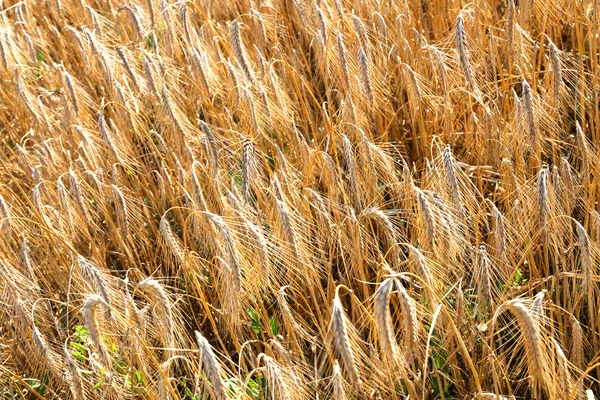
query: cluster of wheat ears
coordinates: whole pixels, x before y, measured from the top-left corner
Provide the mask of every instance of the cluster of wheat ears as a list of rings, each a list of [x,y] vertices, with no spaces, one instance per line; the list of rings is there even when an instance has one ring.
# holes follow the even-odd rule
[[[6,0],[0,4],[0,397],[6,399],[364,399],[502,398],[591,399],[597,391],[600,368],[600,180],[600,96],[597,0],[207,0]]]

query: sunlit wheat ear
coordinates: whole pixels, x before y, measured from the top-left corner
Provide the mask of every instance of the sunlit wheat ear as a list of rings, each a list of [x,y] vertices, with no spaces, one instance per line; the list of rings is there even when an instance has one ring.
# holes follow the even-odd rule
[[[544,304],[544,300],[546,291],[542,290],[534,296],[534,299],[530,308],[529,312],[533,319],[535,323],[539,326],[543,326],[545,317],[545,313],[543,308]]]
[[[105,364],[105,365],[110,366],[112,362],[111,358],[104,342],[104,338],[99,330],[96,314],[97,306],[109,307],[107,303],[103,299],[96,295],[87,295],[83,305],[83,318],[85,325],[88,329],[90,338],[98,353]]]
[[[124,67],[126,72],[133,84],[134,88],[138,91],[140,90],[139,84],[137,76],[134,72],[127,56],[124,49],[118,46],[115,50]]]
[[[515,7],[514,0],[507,0],[507,24],[506,29],[507,43],[509,61],[510,59],[511,61],[514,53],[514,39],[515,11]]]
[[[200,351],[201,365],[198,370],[204,370],[211,383],[210,389],[217,400],[229,400],[225,388],[225,384],[222,379],[221,367],[217,359],[211,346],[204,336],[202,336],[200,332],[195,331],[196,340]]]
[[[480,305],[485,305],[486,310],[487,309],[491,308],[493,299],[492,294],[492,282],[490,268],[491,267],[489,258],[486,249],[484,245],[480,245],[477,254],[477,270],[475,276],[477,289],[478,301]]]
[[[266,291],[270,287],[272,271],[271,270],[271,261],[269,255],[267,241],[260,227],[256,225],[246,218],[243,218],[250,237],[254,242],[257,254],[261,265],[260,267],[263,272],[261,283]]]
[[[375,227],[377,227],[384,237],[385,241],[386,251],[389,251],[390,258],[394,263],[398,261],[398,250],[396,245],[396,236],[395,229],[392,223],[385,213],[377,208],[371,207],[364,210],[359,216],[359,218],[367,221],[371,221]]]
[[[35,273],[30,260],[28,246],[26,237],[25,236],[22,240],[21,247],[20,247],[23,264],[24,269],[32,280],[32,283],[36,283],[36,278]]]
[[[548,186],[548,176],[549,172],[547,166],[544,166],[540,171],[538,176],[537,187],[538,217],[538,229],[543,230],[547,222],[549,210],[550,210],[550,204]]]
[[[21,100],[31,114],[35,120],[39,121],[40,117],[35,107],[34,106],[29,94],[25,88],[22,82],[18,69],[15,69],[14,76],[17,92]]]
[[[431,205],[422,190],[421,190],[415,186],[414,187],[417,197],[417,202],[419,210],[424,226],[426,242],[429,251],[434,251],[434,239],[436,226],[431,209]]]
[[[528,133],[531,146],[535,149],[537,145],[537,136],[535,115],[532,90],[528,82],[523,78],[522,82],[523,92],[523,105],[525,113]]]
[[[149,92],[156,100],[162,98],[158,91],[158,87],[156,81],[154,77],[154,73],[150,64],[146,57],[142,61],[142,65],[146,81],[146,85]]]
[[[390,300],[394,285],[395,278],[389,278],[383,281],[375,293],[375,317],[380,345],[383,359],[391,367],[396,367],[399,354],[392,322],[390,310]]]
[[[333,368],[332,384],[333,388],[333,400],[346,400],[346,396],[343,384],[344,382],[341,372],[339,364],[336,359]]]
[[[402,315],[403,329],[405,336],[405,346],[408,353],[418,356],[419,352],[419,324],[417,316],[416,303],[409,295],[402,285],[400,281],[396,279],[395,281],[396,289],[398,293],[400,308]]]
[[[477,88],[474,78],[473,72],[470,61],[467,39],[463,16],[461,12],[456,19],[455,28],[455,40],[459,55],[461,67],[468,87],[471,91],[475,92]]]
[[[346,57],[347,53],[344,45],[343,38],[341,32],[338,32],[337,37],[337,54],[340,67],[342,74],[343,81],[344,85],[343,86],[346,91],[350,90],[350,82],[347,63]]]
[[[580,248],[581,266],[583,277],[583,292],[589,299],[589,301],[593,301],[592,293],[593,285],[592,281],[594,274],[593,265],[588,235],[584,228],[578,221],[574,221],[576,226],[578,240],[578,244]]]
[[[561,102],[561,91],[563,84],[563,77],[562,70],[558,53],[559,51],[555,44],[547,37],[550,56],[551,66],[553,81],[553,103],[555,107],[559,107]]]
[[[430,268],[426,258],[421,252],[421,251],[412,245],[408,244],[407,246],[409,250],[409,260],[414,266],[416,273],[423,278],[431,290],[435,290],[437,285],[433,274]],[[427,291],[428,300],[430,304],[430,308],[434,310],[437,305],[437,300],[434,294],[428,289],[426,289]]]
[[[225,244],[225,248],[227,255],[227,261],[232,271],[233,276],[232,277],[235,291],[239,293],[242,289],[242,284],[239,255],[234,241],[233,234],[225,222],[222,217],[208,212],[203,213],[217,228]]]
[[[317,18],[317,19],[319,26],[323,46],[325,46],[328,40],[327,28],[324,16],[322,11],[318,4],[315,4],[315,11]]]
[[[78,367],[76,362],[67,348],[66,343],[64,344],[63,350],[66,360],[68,375],[70,392],[74,400],[85,400],[86,398],[85,391],[83,385],[82,379],[80,375]]]
[[[160,222],[159,229],[162,239],[168,252],[174,260],[178,265],[183,265],[185,261],[185,251],[181,246],[173,233],[168,220],[166,217],[163,217]]]
[[[159,318],[163,331],[162,339],[165,346],[171,348],[175,347],[174,332],[174,321],[172,311],[172,304],[168,296],[166,291],[158,281],[150,278],[146,278],[138,284],[138,288],[145,291],[153,296],[154,300],[155,300]]]
[[[524,341],[526,360],[529,374],[534,380],[538,384],[544,387],[547,381],[546,370],[546,358],[544,357],[542,339],[540,335],[539,329],[526,306],[518,299],[512,300],[505,304],[507,308],[515,318]]]
[[[365,94],[369,100],[369,104],[373,104],[375,100],[373,88],[370,75],[369,68],[368,60],[363,48],[361,47],[358,52],[359,67],[361,75],[361,80]]]
[[[342,135],[343,155],[345,164],[348,171],[350,187],[352,194],[354,198],[354,203],[355,209],[359,210],[362,208],[361,193],[358,178],[358,167],[357,167],[352,144],[346,135]]]
[[[242,149],[242,195],[246,203],[250,202],[251,188],[252,184],[258,177],[258,173],[256,154],[256,147],[254,142],[250,140],[245,140]]]
[[[288,400],[292,398],[290,391],[295,389],[289,387],[288,383],[285,378],[281,367],[274,359],[262,353],[257,357],[257,361],[259,364],[262,360],[266,366],[267,384],[272,399],[277,399]]]
[[[370,48],[366,28],[364,24],[360,18],[355,15],[352,15],[352,21],[354,29],[359,39],[360,47],[362,48],[367,59],[370,58]]]
[[[127,240],[129,232],[129,220],[127,211],[127,207],[124,196],[120,189],[116,185],[112,185],[112,190],[116,208],[117,212],[117,218],[123,240]]]
[[[572,379],[569,369],[569,364],[567,359],[563,351],[559,342],[553,337],[550,337],[553,344],[556,361],[558,372],[558,384],[557,386],[560,392],[561,398],[568,398],[569,394],[571,393]]]
[[[584,333],[582,328],[579,322],[576,318],[572,318],[572,339],[570,351],[570,357],[574,366],[582,370],[585,366],[584,343],[583,344]]]
[[[98,268],[91,262],[86,259],[81,255],[77,255],[77,264],[83,276],[87,278],[95,286],[103,301],[107,305],[111,305],[111,300],[110,291],[107,284]]]
[[[8,205],[2,195],[0,195],[0,217],[1,219],[0,226],[5,236],[5,240],[9,242],[12,235],[12,232],[10,218],[10,213]]]
[[[219,169],[219,151],[216,139],[214,134],[210,126],[203,121],[198,118],[197,123],[200,128],[204,132],[205,136],[204,140],[202,142],[206,155],[209,161],[209,165],[211,173],[211,175],[213,178],[217,176]]]
[[[230,33],[232,47],[236,61],[244,73],[244,74],[249,81],[253,82],[254,79],[252,71],[250,69],[249,65],[245,56],[240,33],[240,28],[237,18],[231,22]]]
[[[333,302],[332,313],[332,321],[336,347],[341,357],[344,368],[347,372],[350,381],[356,390],[360,391],[363,382],[360,376],[351,342],[347,325],[348,321],[343,308],[339,295],[336,294]]]
[[[449,146],[444,149],[443,154],[443,161],[447,179],[455,206],[460,215],[463,220],[465,216],[465,212],[463,207],[461,194],[459,189],[458,182],[455,171],[454,161],[452,153]]]

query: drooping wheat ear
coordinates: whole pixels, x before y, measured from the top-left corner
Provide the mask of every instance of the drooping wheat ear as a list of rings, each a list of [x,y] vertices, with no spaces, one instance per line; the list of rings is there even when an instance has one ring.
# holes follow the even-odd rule
[[[394,278],[389,278],[381,283],[374,296],[375,302],[375,316],[381,350],[384,360],[390,367],[396,367],[398,358],[398,348],[391,319],[391,315],[389,305],[392,291],[394,287]]]
[[[405,346],[410,354],[416,355],[418,354],[419,336],[417,312],[415,302],[409,295],[402,285],[399,280],[395,280],[396,288],[398,292],[401,314],[402,312],[403,329],[405,336]]]
[[[529,135],[529,139],[531,144],[535,148],[537,140],[537,136],[535,119],[535,115],[533,101],[533,96],[531,88],[524,77],[522,82],[523,92],[523,105],[526,117],[527,127]]]
[[[80,270],[84,277],[91,281],[100,295],[103,301],[107,306],[111,304],[111,298],[108,287],[99,269],[93,263],[89,261],[79,254],[77,256],[77,264]]]
[[[292,398],[291,393],[280,365],[272,358],[261,352],[257,358],[257,362],[259,363],[263,360],[266,367],[267,382],[267,386],[270,390],[270,397],[274,399],[290,400]]]
[[[304,337],[308,337],[306,332],[302,326],[297,322],[293,315],[292,310],[286,298],[285,290],[289,287],[287,286],[283,286],[278,290],[277,295],[277,301],[283,318],[284,324],[286,327],[286,333],[293,337],[299,335]]]
[[[221,216],[208,212],[204,212],[204,214],[217,228],[224,242],[227,255],[227,261],[232,271],[233,276],[232,276],[234,288],[237,293],[240,293],[242,286],[242,282],[239,255],[233,238],[233,234]]]
[[[199,370],[203,369],[211,382],[210,389],[217,400],[229,400],[226,392],[225,385],[222,379],[221,368],[219,363],[211,346],[205,337],[200,332],[195,331],[196,340],[201,354],[201,363]]]
[[[35,120],[40,120],[39,116],[34,106],[29,94],[25,88],[20,77],[19,72],[17,68],[15,68],[14,74],[17,92],[18,95],[30,113],[31,113]]]
[[[576,143],[582,161],[581,172],[585,184],[587,182],[590,176],[590,160],[589,155],[591,152],[588,145],[588,141],[582,128],[578,121],[575,122],[576,130]]]
[[[478,250],[477,261],[478,268],[476,276],[477,282],[477,292],[480,304],[482,304],[485,300],[485,308],[489,309],[492,305],[492,286],[490,270],[490,262],[485,245],[480,245]]]
[[[417,106],[421,106],[423,100],[422,93],[416,74],[412,68],[406,63],[402,63],[403,70],[407,77],[408,82],[411,82],[407,86],[407,90],[411,99],[415,102]]]
[[[341,71],[342,73],[343,83],[344,83],[343,87],[347,92],[350,87],[350,82],[347,63],[346,58],[346,50],[344,45],[342,36],[341,31],[338,31],[337,38],[337,53]]]
[[[506,27],[507,36],[508,54],[510,60],[513,56],[514,50],[514,37],[515,11],[515,7],[514,0],[507,0],[507,29]]]
[[[112,361],[98,327],[96,315],[96,310],[99,305],[109,308],[108,304],[100,297],[94,294],[90,294],[86,296],[83,307],[83,318],[85,326],[88,328],[90,338],[92,342],[106,366],[110,366]]]
[[[334,363],[332,380],[333,390],[333,400],[346,400],[345,390],[343,384],[343,377],[341,373],[340,367],[337,358]]]
[[[456,175],[453,157],[451,150],[448,145],[443,152],[443,160],[446,173],[446,176],[453,200],[456,208],[461,218],[464,219],[465,215],[464,209]]]
[[[63,347],[63,351],[66,359],[67,369],[69,375],[68,378],[70,382],[69,387],[74,400],[86,400],[85,392],[79,370],[76,362],[70,353],[65,343]]]
[[[337,293],[333,301],[332,314],[332,320],[336,346],[340,354],[344,367],[348,372],[349,379],[353,386],[359,391],[362,385],[362,381],[356,362],[355,356],[350,339],[347,323],[347,318],[345,315],[341,301]]]
[[[153,0],[147,0],[147,2],[149,14],[151,25],[152,30],[154,30],[155,24],[155,12],[154,7]]]
[[[179,265],[183,265],[185,261],[185,251],[180,245],[178,241],[173,233],[168,220],[164,215],[160,222],[159,229],[160,233],[168,251],[174,259]]]
[[[21,250],[21,254],[23,261],[23,266],[25,270],[28,274],[29,276],[32,280],[32,282],[35,282],[36,280],[35,274],[32,266],[30,260],[27,242],[27,238],[23,237],[20,250]]]
[[[315,9],[318,23],[323,41],[323,45],[324,47],[328,39],[327,28],[324,16],[322,11],[318,4],[315,4]]]
[[[396,244],[396,234],[394,226],[385,213],[381,210],[373,206],[362,211],[359,218],[364,220],[371,221],[379,230],[383,234],[385,238],[386,251],[389,251],[390,258],[394,263],[398,261],[398,252]]]
[[[258,177],[256,154],[256,147],[253,141],[249,140],[244,140],[242,151],[242,197],[247,204],[250,200],[251,183]]]
[[[581,260],[581,266],[583,277],[583,291],[588,297],[589,301],[592,301],[592,293],[593,285],[592,278],[594,274],[589,239],[587,233],[582,225],[577,221],[573,221],[575,222],[580,250]]]
[[[139,13],[136,5],[132,4],[126,5],[121,8],[122,10],[126,11],[126,13],[130,15],[131,19],[133,20],[137,35],[138,40],[144,39],[144,29],[140,19]]]
[[[553,337],[551,337],[551,341],[553,342],[558,369],[558,378],[557,387],[560,392],[560,398],[566,399],[571,392],[572,380],[570,372],[568,368],[569,363],[558,341]]]
[[[35,321],[31,320],[32,335],[33,341],[36,347],[40,354],[45,360],[49,360],[49,349],[48,344],[43,336],[35,324]]]
[[[529,375],[533,378],[535,382],[543,386],[546,384],[546,361],[543,354],[541,338],[539,330],[527,308],[520,300],[516,299],[506,303],[508,310],[512,313],[516,320],[524,340],[525,352]]]
[[[572,340],[570,354],[573,363],[577,368],[582,369],[585,367],[584,346],[583,341],[583,337],[584,333],[579,322],[577,318],[573,317],[571,327],[572,325]]]
[[[138,288],[146,291],[154,297],[158,311],[159,320],[163,329],[163,335],[162,339],[165,346],[171,348],[175,347],[174,332],[174,321],[172,311],[172,304],[168,296],[166,291],[158,281],[150,278],[146,278],[138,284]]]
[[[84,217],[86,222],[91,222],[92,220],[88,211],[87,205],[82,192],[81,187],[81,183],[80,181],[72,169],[69,169],[69,173],[70,185],[71,192],[76,201],[78,206],[82,213]]]
[[[432,290],[436,289],[436,285],[433,274],[430,268],[426,258],[419,249],[409,244],[407,244],[409,251],[409,259],[415,267],[415,271],[418,275],[422,277],[431,289]],[[435,309],[437,306],[437,300],[434,294],[427,288],[427,294],[431,309]]]
[[[211,172],[211,177],[214,178],[217,176],[219,168],[219,151],[217,143],[216,138],[210,126],[203,121],[198,118],[197,123],[200,129],[204,132],[205,136],[204,140],[202,142],[209,164]]]
[[[64,71],[64,77],[66,86],[70,96],[73,109],[76,115],[79,115],[79,106],[75,88],[71,75],[65,70]]]
[[[210,86],[208,80],[206,70],[205,72],[206,66],[205,59],[195,48],[192,51],[193,62],[194,61],[193,65],[199,77],[203,87],[206,92],[210,94]]]
[[[354,29],[358,37],[360,45],[364,52],[367,59],[371,58],[370,57],[370,48],[366,29],[364,24],[360,18],[355,15],[352,15],[352,21]]]
[[[434,251],[434,244],[436,224],[431,210],[431,206],[423,191],[418,188],[419,187],[413,186],[417,196],[417,201],[419,210],[423,221],[425,234],[427,245],[430,251]]]
[[[117,217],[119,226],[121,229],[121,233],[123,240],[127,239],[129,231],[129,220],[128,216],[127,207],[124,196],[120,189],[115,185],[111,185],[117,212]]]
[[[455,39],[459,55],[460,62],[467,85],[470,90],[474,92],[478,89],[475,82],[471,65],[465,28],[463,15],[459,12],[455,25],[456,30]]]
[[[300,255],[299,250],[298,236],[295,228],[292,222],[289,210],[285,202],[280,200],[276,200],[276,205],[277,211],[285,240],[291,245],[296,257]]]
[[[231,22],[230,32],[232,48],[234,53],[234,56],[238,64],[244,73],[246,77],[250,82],[254,82],[253,74],[246,59],[244,52],[243,45],[240,32],[240,27],[237,18]]]
[[[0,217],[2,220],[0,223],[1,228],[4,231],[5,239],[8,243],[12,235],[12,232],[10,218],[10,210],[3,196],[0,193]]]
[[[122,63],[124,68],[132,82],[135,89],[139,91],[139,83],[137,77],[132,68],[124,49],[118,46],[115,50],[118,56]]]
[[[361,47],[358,52],[359,69],[360,69],[362,85],[371,106],[375,100],[373,88],[370,76],[368,60],[363,48]]]
[[[538,229],[543,229],[547,222],[547,218],[549,211],[550,205],[549,201],[548,184],[548,176],[549,172],[547,166],[544,166],[541,170],[538,177],[537,188],[538,210]]]
[[[152,96],[156,99],[160,99],[161,95],[159,94],[157,85],[154,77],[154,73],[150,64],[146,56],[142,61],[142,65],[144,73],[146,80],[146,85],[148,90]]]
[[[532,317],[538,326],[542,326],[545,316],[544,309],[543,309],[546,290],[542,290],[534,296],[534,300],[529,310]]]
[[[349,179],[350,183],[350,188],[353,194],[354,199],[354,203],[355,209],[360,210],[362,209],[362,203],[361,199],[362,197],[358,179],[358,168],[355,161],[354,152],[352,144],[349,139],[346,135],[342,134],[343,152],[344,161],[348,170]]]
[[[553,81],[553,90],[554,104],[557,108],[560,104],[560,96],[561,90],[563,83],[562,70],[558,54],[559,51],[555,44],[547,37],[550,53],[550,57],[552,69]]]

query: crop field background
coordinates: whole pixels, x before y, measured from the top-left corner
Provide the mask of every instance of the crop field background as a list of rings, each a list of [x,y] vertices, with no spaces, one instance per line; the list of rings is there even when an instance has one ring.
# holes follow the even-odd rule
[[[600,92],[598,0],[296,0],[6,0],[0,3],[0,399],[285,399],[594,399],[600,375]]]

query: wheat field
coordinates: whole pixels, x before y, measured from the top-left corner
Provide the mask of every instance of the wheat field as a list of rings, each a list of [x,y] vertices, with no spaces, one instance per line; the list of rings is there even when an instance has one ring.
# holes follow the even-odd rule
[[[600,389],[600,88],[597,0],[123,0],[3,0],[0,11],[0,399],[216,399],[593,399]]]

